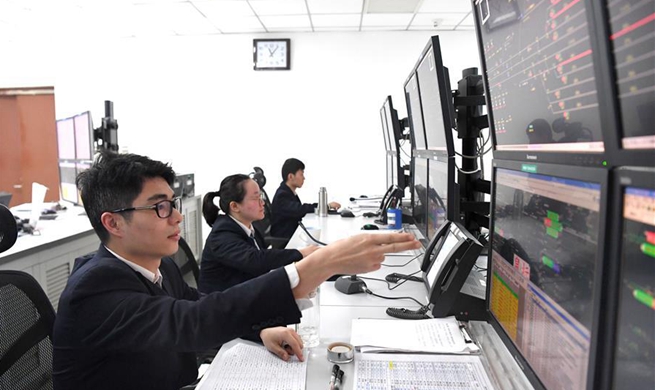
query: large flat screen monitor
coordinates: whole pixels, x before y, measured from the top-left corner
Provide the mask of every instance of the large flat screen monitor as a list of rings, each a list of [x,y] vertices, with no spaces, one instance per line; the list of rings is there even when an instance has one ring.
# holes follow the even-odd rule
[[[409,77],[406,81],[404,86],[407,109],[409,120],[411,142],[412,142],[412,150],[426,150],[426,143],[420,97],[419,87],[415,70],[413,69]]]
[[[428,181],[428,158],[414,157],[414,169],[412,173],[413,181],[413,191],[412,198],[413,216],[416,227],[424,238],[421,242],[425,248],[428,245],[429,241],[427,241],[427,223]]]
[[[655,169],[641,170],[619,170],[615,182],[622,183],[618,192],[616,209],[621,210],[621,217],[617,222],[620,227],[620,236],[616,238],[620,245],[614,258],[619,262],[618,283],[618,299],[616,327],[609,332],[617,338],[614,343],[612,365],[613,378],[610,387],[614,389],[649,389],[655,387]]]
[[[73,119],[75,126],[75,137],[76,159],[79,160],[85,160],[89,161],[93,159],[93,130],[90,112],[84,112],[84,113],[74,116]]]
[[[605,17],[609,20],[608,35],[612,54],[616,92],[609,96],[618,95],[615,100],[621,129],[616,140],[619,150],[616,156],[611,156],[617,165],[653,166],[655,143],[655,78],[653,71],[655,67],[655,6],[652,1],[625,0],[623,1],[607,1]]]
[[[454,172],[454,161],[448,162],[453,159],[445,159],[448,161],[441,161],[433,158],[429,160],[428,172],[429,172],[428,184],[427,217],[427,240],[431,241],[435,234],[444,223],[448,220],[453,220],[451,213],[453,211],[451,205],[454,200],[455,191]]]
[[[488,305],[494,325],[510,350],[533,384],[547,388],[592,389],[598,333],[598,318],[603,264],[604,227],[607,184],[607,171],[600,168],[569,167],[549,164],[531,164],[494,160],[492,208],[492,238],[489,270]]]
[[[386,115],[384,111],[384,105],[380,110],[380,115],[381,125],[385,147],[385,151],[387,152],[391,151],[391,144],[389,138],[389,133],[387,124]]]
[[[398,151],[400,146],[400,142],[402,135],[402,131],[397,112],[394,108],[391,96],[387,96],[381,109],[381,115],[384,115],[386,124],[386,129],[388,133],[388,139],[389,137],[391,151]]]
[[[454,156],[453,126],[455,113],[451,112],[452,102],[452,92],[446,78],[446,73],[443,63],[438,36],[434,36],[430,39],[419,60],[416,71],[418,80],[421,108],[426,139],[426,149],[435,151],[446,156]]]
[[[76,157],[75,130],[75,122],[72,117],[56,121],[59,159],[66,160],[74,160]]]
[[[591,13],[587,6],[591,1],[552,1],[536,3],[530,0],[516,0],[494,1],[482,0],[474,2],[474,10],[490,126],[495,148],[494,158],[564,163],[582,165],[601,166],[604,156],[603,134],[598,92],[600,80],[594,61],[595,55],[590,40],[594,27],[588,23]]]

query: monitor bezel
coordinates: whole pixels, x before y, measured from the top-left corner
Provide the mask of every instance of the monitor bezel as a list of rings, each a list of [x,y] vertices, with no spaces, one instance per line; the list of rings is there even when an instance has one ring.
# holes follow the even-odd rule
[[[427,236],[427,195],[429,175],[429,158],[421,156],[420,154],[416,154],[413,158],[412,169],[413,167],[412,176],[412,213],[415,220],[415,224],[417,229],[425,239],[423,243],[425,247],[428,245]],[[415,197],[416,193],[415,189],[416,183],[416,176],[417,172],[416,167],[416,160],[421,160],[425,162],[426,167],[425,172],[425,180],[426,184],[425,199],[421,199],[424,207],[423,213],[421,213],[423,217],[423,224],[416,224],[416,216],[418,215],[415,211],[416,205],[417,203]]]
[[[410,134],[412,145],[412,150],[427,150],[427,142],[425,132],[425,128],[423,118],[423,114],[421,105],[420,84],[419,86],[418,76],[416,72],[416,64],[406,79],[403,85],[403,89],[405,93],[405,98],[407,109],[408,116],[409,120]],[[407,91],[407,87],[410,81],[413,77],[416,82],[419,106],[421,110],[420,114],[420,118],[416,118],[422,123],[422,128],[420,136],[423,142],[422,144],[426,146],[425,148],[418,148],[416,142],[416,130],[414,126],[413,120],[414,116],[409,95]]]
[[[608,389],[613,388],[615,355],[617,339],[617,330],[621,295],[622,263],[622,251],[624,221],[623,214],[625,187],[634,187],[655,190],[655,167],[622,167],[612,171],[611,190],[610,220],[615,221],[609,226],[608,237],[617,238],[613,240],[607,240],[607,253],[612,261],[608,261],[605,282],[605,308],[603,321],[605,325],[602,329],[601,342],[602,350],[598,352],[602,357],[598,376],[602,384],[602,388]]]
[[[472,5],[478,51],[481,67],[481,74],[485,92],[485,96],[490,135],[492,140],[494,158],[505,160],[528,161],[532,162],[564,164],[581,166],[600,167],[608,165],[616,165],[613,158],[615,154],[611,139],[611,133],[617,134],[615,105],[611,100],[610,93],[597,93],[601,133],[603,137],[604,152],[584,153],[577,151],[568,152],[550,151],[499,150],[494,127],[494,113],[492,108],[484,54],[481,26],[477,9],[478,0],[470,0]],[[599,36],[604,30],[595,27],[597,10],[592,0],[582,0],[587,12],[587,19],[590,41],[591,54],[594,66],[594,73],[596,81],[596,90],[599,91],[609,87],[611,83],[607,63],[607,46]]]
[[[600,190],[598,248],[596,255],[597,268],[593,287],[592,316],[594,320],[590,332],[590,341],[589,358],[587,372],[587,385],[586,389],[591,390],[597,387],[598,363],[602,360],[596,360],[599,343],[599,333],[602,328],[601,306],[603,297],[602,287],[606,273],[605,259],[607,230],[607,210],[609,185],[608,170],[602,168],[588,167],[577,167],[573,169],[568,166],[543,163],[526,162],[494,159],[492,163],[492,178],[491,191],[489,252],[488,256],[486,302],[486,308],[488,320],[524,374],[535,388],[545,389],[544,385],[537,376],[530,364],[515,345],[491,310],[491,278],[494,230],[495,226],[496,176],[498,168],[502,168],[522,172],[525,165],[536,165],[536,172],[528,172],[539,174],[596,183],[600,185]]]
[[[441,155],[451,157],[455,156],[454,138],[453,134],[454,130],[452,126],[456,123],[455,116],[455,112],[450,112],[450,108],[454,107],[454,103],[447,101],[452,99],[452,91],[445,81],[446,73],[438,35],[431,36],[427,43],[414,67],[414,71],[416,75],[421,105],[421,111],[425,113],[421,90],[421,84],[418,73],[418,68],[431,48],[435,65],[435,73],[439,90],[439,98],[441,106],[442,118],[444,125],[444,133],[446,144],[446,150],[441,150],[431,149],[427,138],[428,130],[425,125],[424,114],[423,117],[423,122],[426,144],[426,150]],[[447,93],[443,92],[447,89]]]
[[[383,134],[383,137],[385,145],[385,151],[390,153],[391,149],[391,145],[389,139],[389,133],[387,129],[386,116],[384,112],[385,108],[385,106],[381,107],[379,113],[381,122],[381,126]]]
[[[459,221],[455,217],[456,204],[459,202],[455,179],[455,163],[454,158],[443,158],[443,156],[434,155],[429,159],[428,168],[428,204],[429,202],[429,191],[433,188],[431,184],[431,168],[433,163],[446,164],[447,175],[448,179],[447,192],[448,197],[446,207],[446,219],[449,221]],[[428,223],[429,209],[428,205],[426,205],[426,237],[429,241],[433,238],[429,236]]]

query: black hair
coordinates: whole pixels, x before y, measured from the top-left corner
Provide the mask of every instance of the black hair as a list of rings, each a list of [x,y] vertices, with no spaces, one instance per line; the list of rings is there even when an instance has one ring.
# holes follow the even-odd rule
[[[246,195],[245,182],[252,179],[248,176],[243,174],[235,174],[226,177],[222,180],[219,191],[211,192],[208,193],[204,196],[202,210],[204,219],[211,228],[218,217],[219,210],[213,201],[216,196],[220,196],[219,204],[221,209],[225,214],[229,214],[229,208],[232,201],[239,203],[243,201]]]
[[[104,212],[133,206],[132,204],[142,191],[145,180],[161,177],[171,186],[175,178],[175,173],[170,166],[159,161],[152,160],[147,157],[134,154],[121,154],[104,150],[99,153],[95,161],[89,169],[80,173],[76,179],[76,184],[80,192],[84,207],[90,222],[101,242],[106,243],[109,237],[109,233],[102,224],[101,217]],[[132,213],[124,213],[125,218],[129,221]]]
[[[282,172],[281,170],[283,181],[286,182],[289,174],[294,174],[300,170],[304,170],[305,166],[303,162],[295,158],[288,158],[284,163],[282,167]]]

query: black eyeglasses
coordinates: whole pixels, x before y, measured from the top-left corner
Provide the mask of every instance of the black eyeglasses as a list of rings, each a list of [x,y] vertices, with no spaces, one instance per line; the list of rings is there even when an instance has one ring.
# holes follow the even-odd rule
[[[170,200],[163,200],[154,204],[150,206],[129,207],[110,211],[112,213],[118,213],[139,210],[155,210],[158,217],[164,219],[170,217],[174,209],[178,210],[181,214],[182,210],[182,205],[181,198],[177,197]]]

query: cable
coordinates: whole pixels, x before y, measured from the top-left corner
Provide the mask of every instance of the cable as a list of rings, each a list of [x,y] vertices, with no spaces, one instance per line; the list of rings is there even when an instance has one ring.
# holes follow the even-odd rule
[[[420,302],[412,297],[390,297],[379,295],[374,293],[366,287],[365,289],[364,287],[364,292],[371,295],[381,298],[385,299],[396,300],[404,299],[411,300],[417,303],[422,308],[428,307]]]
[[[298,221],[299,225],[311,240],[318,244],[323,246],[327,246],[328,245],[318,240],[312,236],[301,221]]]
[[[423,255],[423,253],[420,253],[422,254],[417,255],[412,258],[407,262],[405,264],[399,265],[390,265],[382,263],[381,266],[390,267],[390,268],[397,267],[403,267],[407,265],[417,258]]]

